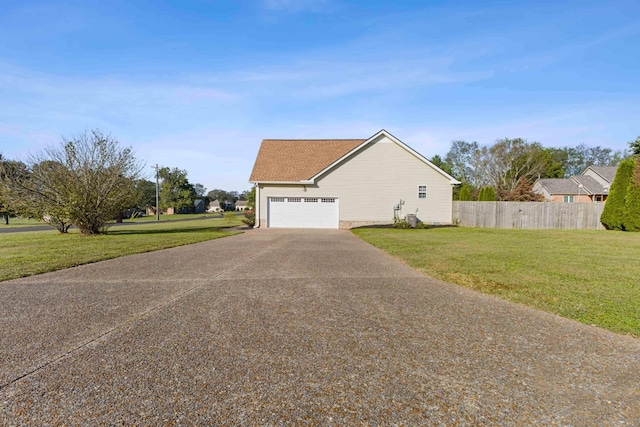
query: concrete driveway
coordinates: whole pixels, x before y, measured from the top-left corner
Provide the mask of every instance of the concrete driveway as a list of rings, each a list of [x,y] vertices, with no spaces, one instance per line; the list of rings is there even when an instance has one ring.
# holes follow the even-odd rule
[[[427,278],[344,231],[254,230],[241,235],[158,252],[136,255],[0,284],[0,425],[15,425],[443,425],[640,425],[640,340],[614,334]]]

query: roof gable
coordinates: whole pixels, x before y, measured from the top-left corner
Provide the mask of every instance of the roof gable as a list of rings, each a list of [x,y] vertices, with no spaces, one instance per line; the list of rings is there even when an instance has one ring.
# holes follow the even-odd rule
[[[587,175],[590,170],[599,176],[610,185],[613,183],[617,170],[618,166],[589,166],[583,173],[583,175]]]
[[[312,182],[370,144],[374,143],[384,136],[413,155],[447,179],[452,185],[461,183],[443,171],[417,152],[383,129],[368,139],[362,140],[263,140],[249,182]]]
[[[586,190],[588,194],[608,194],[608,189],[605,189],[597,180],[590,176],[586,175],[582,175],[578,176],[571,177]]]

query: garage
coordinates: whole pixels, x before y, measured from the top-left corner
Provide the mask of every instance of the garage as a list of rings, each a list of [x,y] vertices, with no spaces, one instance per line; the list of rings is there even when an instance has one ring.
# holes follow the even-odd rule
[[[268,227],[277,228],[326,228],[337,229],[339,226],[339,207],[338,198],[332,197],[268,197]]]

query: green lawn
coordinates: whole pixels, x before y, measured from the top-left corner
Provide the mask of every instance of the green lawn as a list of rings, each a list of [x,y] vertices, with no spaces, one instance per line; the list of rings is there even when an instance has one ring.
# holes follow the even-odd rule
[[[229,221],[222,218],[179,222],[175,221],[155,224],[136,224],[110,227],[108,235],[89,236],[85,237],[81,236],[73,228],[67,235],[62,235],[53,229],[33,232],[4,233],[0,235],[0,281],[47,272],[131,254],[146,252],[210,240],[234,234],[236,232],[222,231],[221,228],[241,225],[241,217]]]
[[[501,230],[458,227],[421,230],[376,229],[355,229],[356,235],[430,276],[544,310],[588,324],[594,324],[613,331],[640,337],[640,233],[596,231],[530,230]]]
[[[9,220],[9,225],[5,225],[3,217],[0,217],[0,228],[16,228],[34,226],[47,226],[48,224],[40,220],[23,218],[11,217]],[[219,218],[223,215],[214,213],[204,213],[200,214],[187,214],[165,215],[160,215],[160,221],[175,221],[198,218]],[[157,221],[155,215],[148,215],[132,219],[124,219],[123,222],[126,223],[153,222]]]
[[[214,213],[202,213],[200,214],[186,214],[164,215],[160,215],[160,221],[172,221],[190,219],[207,217],[205,218],[219,218],[223,215]],[[127,223],[148,222],[152,222],[156,221],[156,215],[147,215],[141,217],[130,219],[124,219],[123,222]]]
[[[36,226],[46,226],[47,224],[40,220],[23,218],[11,217],[9,219],[9,223],[7,226],[5,223],[4,217],[0,217],[0,228],[14,228]]]

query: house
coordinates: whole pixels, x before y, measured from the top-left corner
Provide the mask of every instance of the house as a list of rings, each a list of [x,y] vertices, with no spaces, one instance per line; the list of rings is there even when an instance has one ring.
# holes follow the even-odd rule
[[[205,205],[205,201],[202,199],[196,199],[194,202],[194,213],[198,214],[200,213],[204,213],[206,210]]]
[[[452,186],[460,183],[387,131],[382,130],[367,139],[292,140],[266,139],[262,141],[250,178],[256,189],[256,227],[317,228],[350,228],[364,225],[389,224],[393,222],[394,217],[403,218],[408,214],[415,214],[423,223],[450,224],[452,220]]]
[[[605,202],[617,170],[617,166],[589,166],[581,175],[573,176],[569,178],[559,179],[538,179],[534,184],[533,191],[543,195],[547,201],[571,203],[578,202],[584,203],[601,202]]]
[[[218,200],[214,200],[210,202],[209,207],[207,210],[207,212],[211,213],[216,212],[221,212],[222,210],[220,203]]]
[[[235,211],[245,211],[249,209],[248,204],[247,206],[247,201],[242,201],[240,200],[235,203]]]

